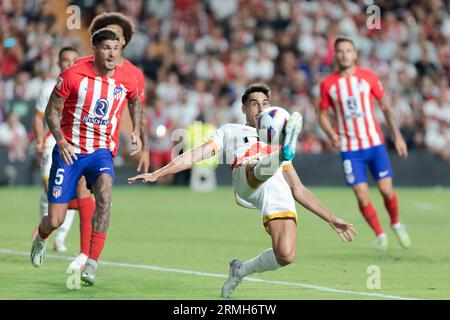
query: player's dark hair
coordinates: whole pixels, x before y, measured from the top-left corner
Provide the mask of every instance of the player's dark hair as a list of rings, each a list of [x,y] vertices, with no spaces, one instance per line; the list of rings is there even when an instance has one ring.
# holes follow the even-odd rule
[[[97,31],[109,25],[116,25],[120,26],[123,31],[123,34],[125,41],[124,49],[133,36],[135,32],[134,26],[133,25],[129,18],[121,13],[112,12],[114,13],[103,13],[95,17],[91,23],[89,27],[89,33],[92,35]]]
[[[256,92],[260,92],[267,96],[268,99],[270,99],[270,90],[269,86],[264,83],[252,83],[254,84],[250,84],[245,90],[243,95],[242,96],[241,100],[243,105],[245,105],[245,104],[249,98],[250,94]]]
[[[64,47],[60,49],[58,54],[58,58],[61,59],[61,55],[65,52],[68,51],[72,51],[77,53],[77,54],[79,53],[77,49],[73,47],[67,46],[65,47]]]
[[[91,41],[93,46],[97,46],[100,43],[105,40],[115,40],[120,41],[119,36],[115,30],[108,28],[103,28],[98,30],[92,34]]]
[[[356,49],[355,45],[353,41],[350,37],[343,36],[339,36],[335,39],[334,43],[334,47],[335,51],[337,47],[340,43],[344,42],[347,42],[351,43],[354,48]]]

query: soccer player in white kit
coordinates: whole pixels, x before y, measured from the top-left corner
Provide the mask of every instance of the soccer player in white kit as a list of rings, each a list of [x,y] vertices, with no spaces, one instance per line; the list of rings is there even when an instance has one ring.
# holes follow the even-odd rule
[[[277,150],[277,146],[268,146],[259,142],[256,126],[256,119],[263,110],[269,107],[270,88],[262,83],[255,83],[247,87],[242,97],[242,110],[246,117],[247,125],[233,124],[227,124],[218,129],[214,135],[204,144],[179,156],[166,166],[152,173],[142,174],[129,179],[129,184],[136,181],[153,182],[163,176],[176,173],[190,168],[197,162],[208,158],[222,151],[227,164],[231,164],[232,172],[232,183],[236,198],[238,204],[248,208],[256,208],[260,210],[264,226],[272,239],[272,247],[264,251],[252,259],[245,261],[235,259],[230,262],[229,276],[222,288],[221,296],[225,298],[229,297],[237,286],[245,276],[258,272],[270,271],[289,264],[294,261],[296,249],[296,237],[297,217],[295,200],[303,206],[327,222],[336,231],[343,241],[350,242],[356,235],[356,231],[352,225],[336,217],[316,199],[314,195],[302,184],[291,162],[294,156],[297,139],[302,127],[302,116],[298,113],[293,113],[287,123],[285,136],[282,150]]]
[[[43,216],[48,214],[48,202],[47,198],[48,186],[48,182],[51,166],[52,152],[56,142],[50,131],[45,129],[44,118],[45,109],[52,91],[56,83],[56,79],[47,79],[44,83],[40,91],[35,108],[34,127],[36,139],[35,140],[36,151],[42,154],[42,161],[40,171],[44,187],[43,191],[40,198],[40,220]],[[64,222],[58,229],[54,243],[54,249],[59,252],[63,252],[67,251],[65,244],[65,239],[71,227],[75,214],[75,210],[69,209]],[[58,65],[62,71],[72,66],[79,57],[77,50],[71,47],[64,47],[59,51],[58,58]],[[37,227],[33,234],[33,239],[37,231]]]

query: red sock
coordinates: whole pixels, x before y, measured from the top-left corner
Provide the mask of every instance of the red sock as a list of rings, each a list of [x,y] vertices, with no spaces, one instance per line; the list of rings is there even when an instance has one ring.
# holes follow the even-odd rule
[[[38,231],[39,237],[43,240],[47,239],[50,234],[51,233],[45,233],[42,229],[41,224],[39,224]]]
[[[399,222],[398,205],[398,198],[396,193],[394,193],[394,195],[389,199],[385,199],[384,201],[385,207],[388,212],[390,217],[391,225],[393,225]]]
[[[384,232],[379,221],[376,210],[375,209],[371,203],[368,203],[368,204],[364,206],[360,205],[359,208],[365,219],[373,230],[377,236]]]
[[[94,214],[95,208],[95,201],[92,197],[83,198],[78,200],[79,205],[80,225],[80,252],[88,256],[89,254],[91,238],[92,230],[92,218]]]
[[[78,199],[75,198],[75,199],[70,200],[69,202],[68,209],[78,210],[79,206],[78,205]]]
[[[91,240],[89,256],[89,258],[98,261],[100,255],[103,249],[106,237],[106,234],[101,232],[93,231],[92,233]]]

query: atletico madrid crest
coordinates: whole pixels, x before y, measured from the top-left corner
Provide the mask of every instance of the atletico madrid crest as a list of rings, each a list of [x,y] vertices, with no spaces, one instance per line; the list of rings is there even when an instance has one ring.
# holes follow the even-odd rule
[[[118,86],[114,88],[113,95],[115,100],[119,100],[121,99],[124,92],[123,88]]]
[[[60,186],[54,186],[52,192],[53,197],[55,198],[59,198],[62,194],[62,187]]]

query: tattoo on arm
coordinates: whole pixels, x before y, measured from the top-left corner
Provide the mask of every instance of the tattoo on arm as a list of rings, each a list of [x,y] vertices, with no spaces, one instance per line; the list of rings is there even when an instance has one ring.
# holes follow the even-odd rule
[[[142,149],[144,150],[148,150],[148,146],[149,144],[147,140],[147,130],[144,112],[144,108],[145,107],[141,106],[141,120],[140,133],[140,137],[142,144]]]
[[[53,91],[50,97],[47,105],[45,111],[45,120],[48,126],[56,141],[60,141],[63,137],[61,126],[61,117],[62,109],[65,99],[58,95]]]
[[[133,99],[128,101],[128,105],[129,111],[133,126],[133,132],[138,133],[141,131],[141,126],[142,116],[141,105],[140,100],[138,95]]]

